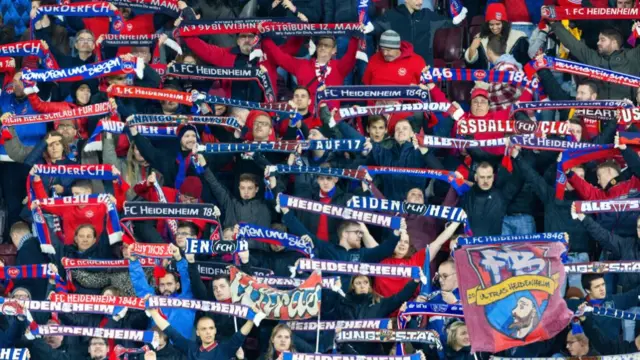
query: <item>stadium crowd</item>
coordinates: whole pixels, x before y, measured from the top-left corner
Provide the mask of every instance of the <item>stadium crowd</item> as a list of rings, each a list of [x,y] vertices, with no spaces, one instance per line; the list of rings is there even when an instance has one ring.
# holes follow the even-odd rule
[[[538,233],[568,233],[566,264],[605,261],[640,261],[640,224],[637,211],[581,213],[574,201],[637,199],[640,182],[640,159],[633,145],[620,139],[638,131],[633,121],[623,123],[618,115],[606,120],[606,109],[563,107],[514,111],[519,104],[545,99],[552,102],[610,100],[628,108],[640,105],[639,87],[560,72],[546,58],[562,59],[640,77],[640,47],[635,47],[637,24],[631,20],[590,19],[554,21],[542,20],[541,6],[638,9],[635,0],[405,0],[398,3],[388,0],[192,0],[175,2],[175,14],[137,7],[152,1],[117,0],[108,5],[109,15],[80,16],[38,11],[56,1],[4,2],[0,52],[2,145],[0,149],[0,268],[44,263],[48,276],[12,276],[8,269],[0,273],[0,349],[27,349],[32,360],[119,359],[291,359],[289,353],[389,356],[397,353],[394,341],[335,341],[348,322],[389,319],[389,328],[397,329],[408,302],[453,306],[462,304],[459,282],[470,274],[460,274],[452,255],[460,236],[528,236]],[[240,242],[243,223],[294,235],[318,260],[418,267],[422,275],[411,278],[323,273],[334,285],[322,289],[320,310],[308,323],[334,323],[322,331],[304,331],[286,318],[257,320],[271,306],[284,306],[274,294],[248,304],[256,318],[174,307],[140,308],[120,304],[115,315],[58,311],[10,314],[11,301],[47,301],[60,294],[59,284],[70,294],[147,299],[157,295],[173,299],[239,303],[231,265],[257,277],[284,278],[309,255],[297,249],[248,237],[246,249]],[[633,320],[585,314],[559,326],[564,330],[536,340],[522,340],[538,326],[545,310],[532,298],[522,296],[515,307],[500,310],[513,319],[504,336],[522,341],[494,354],[471,350],[473,333],[463,316],[449,313],[409,316],[402,328],[418,330],[436,340],[404,343],[403,353],[425,359],[480,359],[492,355],[517,358],[621,355],[640,352],[640,329]],[[570,273],[556,290],[573,312],[593,305],[640,314],[640,277],[637,270],[623,273]],[[455,219],[387,211],[401,222],[383,226],[302,208],[292,197],[338,207],[349,207],[354,196],[464,210],[465,217]],[[255,19],[330,24],[359,23],[359,35],[282,36],[250,30],[187,35],[178,30],[186,24],[257,22]],[[597,145],[608,153],[562,168],[564,150],[533,148],[514,140],[488,146],[430,146],[424,137],[475,140],[481,145],[515,135],[519,123],[536,126],[533,137]],[[324,99],[325,90],[345,85],[361,86],[361,91],[415,89],[428,95],[429,102],[447,104],[446,111],[365,112],[360,116],[343,116],[351,109],[413,102],[409,97]],[[54,334],[29,337],[36,325],[155,331],[154,341]],[[41,81],[36,71],[50,68],[52,58],[62,70],[119,58],[136,70],[77,76],[70,81]],[[490,78],[488,82],[445,74],[451,68],[523,74],[540,85],[536,88]],[[177,214],[195,204],[213,204],[215,211],[204,216],[135,216],[150,203],[162,203]],[[171,69],[203,72],[210,67],[257,71],[269,81],[230,76],[187,76]],[[214,254],[188,252],[190,238],[235,243],[236,251]],[[173,101],[160,95],[125,96],[116,92],[131,86],[161,91],[202,94],[198,97]],[[34,39],[45,55],[8,53],[6,45]],[[150,261],[134,251],[134,244],[164,244],[165,255]],[[305,147],[307,141],[350,140],[358,149]],[[121,37],[158,34],[148,42],[118,44],[110,31],[119,26]],[[261,143],[298,144],[277,152],[251,146],[235,152],[233,145]],[[117,266],[72,266],[84,260],[124,260]],[[165,124],[135,122],[144,115],[166,116]],[[37,114],[56,114],[44,121],[22,124],[21,120]],[[222,123],[189,121],[192,115],[221,119]],[[411,176],[409,170],[432,170],[440,176]],[[265,103],[276,103],[296,114],[288,117]],[[544,122],[566,129],[545,134]],[[402,168],[404,173],[384,172],[381,167]],[[284,171],[304,165],[318,170]],[[75,169],[88,177],[69,176]],[[80,114],[61,120],[65,112]]]

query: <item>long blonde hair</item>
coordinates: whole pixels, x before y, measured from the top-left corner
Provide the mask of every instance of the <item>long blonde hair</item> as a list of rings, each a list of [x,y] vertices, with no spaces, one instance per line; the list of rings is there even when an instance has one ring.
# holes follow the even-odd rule
[[[126,158],[126,171],[124,171],[124,177],[125,181],[129,184],[137,184],[138,182],[147,180],[142,176],[142,172],[141,170],[143,166],[139,162],[135,160],[135,144],[131,144],[128,150]],[[132,186],[127,192],[127,198],[130,199],[135,198],[136,194]],[[150,175],[150,172],[146,175]]]
[[[465,322],[461,321],[456,321],[452,323],[446,328],[447,336],[447,344],[451,349],[455,349],[456,344],[458,339],[457,338],[457,330],[463,326],[466,326]]]
[[[275,348],[273,344],[275,337],[279,331],[283,330],[288,331],[290,336],[291,340],[290,348],[288,350],[293,353],[297,351],[296,350],[293,341],[293,333],[289,326],[285,324],[278,324],[273,328],[272,333],[270,337],[267,353],[264,360],[275,360],[274,356],[275,356],[276,352]]]

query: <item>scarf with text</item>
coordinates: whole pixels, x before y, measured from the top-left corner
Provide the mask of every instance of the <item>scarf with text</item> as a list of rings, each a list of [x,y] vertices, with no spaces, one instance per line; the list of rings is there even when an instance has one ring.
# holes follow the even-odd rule
[[[135,114],[128,123],[131,125],[147,125],[168,124],[177,125],[184,124],[220,126],[235,130],[241,130],[241,127],[238,122],[237,118],[233,117],[205,116],[181,115],[144,114]]]
[[[462,119],[456,123],[458,135],[470,135],[480,133],[494,132],[523,135],[537,134],[556,135],[571,135],[569,123],[565,121],[542,121],[538,122],[532,121],[510,120],[473,119],[472,119]]]
[[[39,325],[37,329],[33,334],[37,336],[46,336],[50,335],[96,337],[108,339],[125,340],[130,340],[139,342],[150,343],[154,342],[154,331],[146,331],[126,329],[112,329],[106,328],[80,327],[57,325]]]
[[[235,81],[256,81],[263,91],[265,95],[265,102],[272,103],[276,101],[275,93],[270,79],[267,73],[256,67],[248,68],[234,68],[216,67],[205,65],[183,64],[175,64],[167,68],[166,77],[194,80],[214,80],[223,79]]]
[[[140,34],[136,35],[130,34],[125,35],[109,34],[105,34],[104,40],[96,45],[94,52],[96,55],[98,61],[102,61],[102,52],[101,47],[120,47],[124,46],[141,47],[153,47],[153,50],[151,64],[156,64],[160,63],[160,46],[157,46],[158,39],[163,35],[161,34]],[[182,55],[182,49],[178,43],[171,39],[166,39],[164,45],[170,48],[180,55]]]
[[[196,266],[199,274],[203,280],[210,280],[222,276],[230,276],[229,263],[209,261],[195,261],[194,263]],[[251,267],[251,273],[258,278],[265,278],[269,279],[273,277],[273,270],[255,267]],[[167,268],[168,271],[177,272],[177,269],[172,261]]]
[[[211,255],[219,254],[234,254],[248,250],[248,244],[246,240],[242,239],[238,239],[234,241],[230,240],[219,240],[215,241],[208,239],[204,239],[186,238],[185,254],[213,254]]]
[[[619,118],[618,124],[627,125],[632,123],[636,123],[640,122],[640,108],[634,107],[624,109],[619,109],[616,114]]]
[[[119,135],[123,133],[127,125],[121,121],[109,120],[100,120],[91,136],[89,138],[82,151],[89,152],[98,151],[102,150],[102,132],[107,132],[113,134]],[[137,125],[136,128],[138,133],[146,137],[175,137],[177,134],[177,126],[153,126]]]
[[[451,171],[432,169],[424,169],[397,167],[375,166],[368,166],[364,167],[371,176],[380,175],[398,175],[420,177],[445,181],[445,182],[449,183],[456,192],[461,195],[468,191],[470,187],[465,180],[456,176],[455,172]]]
[[[84,106],[58,112],[19,116],[11,115],[2,121],[2,134],[0,137],[0,144],[2,144],[4,140],[8,140],[12,138],[11,134],[8,130],[8,126],[18,126],[45,123],[66,120],[73,120],[81,118],[111,114],[113,115],[113,110],[108,102],[101,103]]]
[[[209,20],[190,20],[182,22],[180,28],[177,29],[176,36],[181,37],[203,36],[210,35],[230,34],[249,33],[259,33],[258,25],[268,21],[275,21],[282,22],[291,21],[291,18],[284,18],[280,19],[274,18],[244,18],[240,19],[218,20],[213,21]]]
[[[552,232],[548,233],[543,233],[523,235],[503,235],[489,236],[467,237],[462,237],[458,238],[458,246],[490,245],[510,243],[520,243],[543,242],[558,242],[568,244],[569,240],[568,234],[564,232]]]
[[[55,293],[50,296],[50,301],[55,302],[73,304],[109,305],[117,307],[126,307],[134,309],[143,310],[145,309],[145,299],[136,297],[118,296],[95,295],[87,294],[63,294]]]
[[[640,18],[640,8],[609,8],[591,7],[557,6],[549,5],[551,6],[543,6],[541,9],[542,18],[553,21],[566,20],[636,20]]]
[[[458,108],[451,103],[441,102],[418,102],[416,103],[409,103],[382,105],[364,106],[340,108],[334,115],[333,120],[338,121],[353,118],[374,115],[382,115],[406,112],[445,112],[458,121],[464,114],[464,110]]]
[[[110,0],[109,2],[119,7],[129,8],[142,10],[145,12],[151,12],[153,13],[160,12],[169,16],[173,18],[177,18],[181,12],[178,6],[178,0],[164,0],[160,1],[156,0]]]
[[[384,211],[440,218],[444,220],[458,222],[464,224],[465,233],[469,233],[470,229],[468,225],[467,215],[463,209],[459,208],[440,205],[416,204],[394,200],[382,199],[371,197],[353,196],[347,203],[347,207],[352,208],[379,211]]]
[[[329,330],[334,330],[338,328],[343,329],[388,329],[393,319],[365,319],[363,320],[348,320],[326,321],[289,321],[285,324],[290,327],[292,331],[317,331],[318,329],[322,331]]]
[[[328,36],[347,36],[362,37],[361,27],[360,23],[316,23],[294,22],[280,22],[266,21],[258,24],[257,29],[261,35],[270,37],[277,36],[309,36],[313,37]]]
[[[401,356],[367,355],[358,355],[336,354],[322,354],[300,353],[282,352],[282,360],[420,360],[421,357],[419,353],[405,356]]]
[[[339,218],[347,220],[359,221],[368,224],[390,228],[396,230],[400,229],[401,217],[390,216],[374,213],[352,209],[335,205],[328,204],[300,198],[288,195],[280,194],[278,198],[280,208],[289,207],[296,209],[325,215],[331,217]]]
[[[44,5],[40,5],[37,9],[35,17],[31,19],[31,39],[34,39],[35,23],[41,20],[43,16],[57,17],[70,16],[86,18],[101,17],[109,17],[110,21],[109,34],[119,34],[125,24],[123,18],[118,10],[112,10],[110,6],[109,2],[82,2],[80,3],[74,3],[58,5],[50,4]]]
[[[7,316],[16,316],[19,321],[24,321],[28,323],[28,329],[29,331],[25,333],[25,337],[29,340],[34,340],[36,336],[34,334],[37,330],[39,325],[35,322],[29,310],[20,304],[21,303],[13,299],[0,298],[0,314]]]
[[[257,313],[248,306],[247,305],[198,300],[176,298],[172,297],[152,296],[147,300],[146,305],[147,309],[156,308],[180,308],[227,315],[249,320],[253,321],[258,327],[261,321],[261,320],[265,318],[265,314],[261,312]]]
[[[130,248],[131,253],[136,256],[142,257],[164,259],[170,259],[173,257],[169,250],[169,244],[158,244],[144,243],[134,242]]]
[[[546,68],[556,71],[589,78],[595,80],[633,87],[640,87],[640,77],[614,71],[584,64],[567,60],[545,56],[540,59],[533,60],[528,64],[535,69]]]
[[[427,344],[436,346],[438,350],[442,350],[442,345],[436,332],[432,330],[352,330],[343,330],[339,333],[336,334],[335,340],[337,343],[350,342],[373,342],[378,343],[382,342],[417,343]]]
[[[556,179],[556,198],[561,200],[563,199],[567,181],[566,172],[576,166],[592,161],[603,159],[609,159],[620,154],[619,150],[615,148],[613,144],[609,144],[607,145],[593,145],[587,149],[567,151],[562,152],[560,160],[557,164]]]
[[[123,355],[125,355],[125,360],[128,360],[128,354],[143,354],[147,352],[152,351],[151,350],[150,346],[146,345],[143,346],[139,348],[126,348],[120,345],[116,345],[113,351],[115,356],[119,358]]]
[[[297,251],[303,254],[307,257],[314,258],[312,241],[305,241],[303,238],[273,229],[267,228],[252,224],[244,223],[240,223],[240,226],[237,238],[251,240],[283,247]]]
[[[462,149],[473,148],[496,147],[508,145],[507,138],[487,139],[464,139],[441,137],[428,135],[424,135],[423,145],[428,147],[439,148]]]
[[[329,260],[318,260],[305,258],[301,258],[295,263],[297,264],[289,269],[294,277],[297,271],[310,272],[318,270],[328,273],[335,273],[349,275],[380,276],[389,277],[411,279],[419,279],[422,283],[426,283],[426,278],[420,271],[420,267],[416,266],[391,265],[387,264],[351,262],[345,262]]]
[[[29,40],[19,42],[0,45],[0,56],[12,58],[30,56],[36,56],[41,59],[47,69],[57,69],[58,65],[53,55],[48,48],[46,50],[44,47],[41,40]]]
[[[25,360],[29,359],[28,355],[29,353],[28,349],[22,348],[3,348],[1,349],[0,350],[0,360]]]
[[[258,110],[276,114],[284,118],[291,118],[293,120],[297,118],[301,118],[301,115],[292,106],[287,103],[261,103],[250,101],[234,99],[200,93],[198,96],[198,102],[203,102],[209,104],[214,104],[224,105],[230,107],[237,107],[252,110]],[[201,113],[205,114],[212,111],[200,105],[200,109]]]
[[[406,310],[398,315],[403,317],[421,315],[431,315],[449,317],[455,317],[462,318],[464,317],[462,304],[433,303],[426,302],[407,302]]]
[[[369,101],[374,100],[414,100],[422,103],[430,101],[430,96],[428,91],[422,89],[418,86],[373,86],[356,85],[352,86],[328,86],[323,90],[316,92],[316,105],[323,101],[354,101],[365,100]]]
[[[4,267],[0,267],[0,280],[10,280],[8,281],[27,279],[52,279],[55,281],[56,291],[66,291],[66,282],[57,274],[49,270],[49,264],[32,264],[30,265],[23,265],[13,266],[5,265]]]
[[[123,232],[119,221],[118,212],[109,194],[93,194],[91,195],[69,196],[54,198],[39,199],[41,209],[46,210],[55,207],[71,207],[93,205],[101,205],[105,206],[107,210],[106,227],[110,244],[114,244],[118,242],[122,241]],[[39,237],[41,245],[41,249],[44,253],[55,254],[55,250],[53,246],[50,238],[46,238]]]
[[[506,71],[474,69],[446,68],[430,68],[421,74],[421,84],[446,81],[480,81],[490,83],[503,83],[518,87],[525,87],[535,89],[539,88],[539,81],[536,77],[529,81],[524,71]]]
[[[158,197],[158,202],[161,203],[168,203],[168,202],[160,184],[156,181],[153,184],[154,190],[155,190]],[[176,237],[178,226],[177,221],[174,219],[169,219],[166,221],[174,240]]]
[[[166,90],[144,87],[121,85],[112,85],[107,93],[109,97],[139,98],[144,99],[175,102],[192,107],[195,98],[195,94],[185,92],[181,92],[173,90]]]
[[[605,273],[640,273],[640,261],[606,261],[604,262],[571,263],[563,265],[567,274]]]
[[[0,297],[0,303],[10,301],[16,301],[26,310],[35,312],[56,313],[65,313],[69,314],[76,313],[81,313],[105,315],[113,315],[117,314],[124,309],[124,307],[111,305],[82,303],[66,303],[50,301],[5,299]]]
[[[119,74],[128,74],[135,73],[138,78],[142,79],[143,75],[144,64],[142,60],[134,57],[130,62],[119,57],[104,61],[91,64],[86,64],[70,68],[43,70],[35,70],[25,69],[22,74],[22,79],[38,82],[77,82],[77,81],[97,78]]]
[[[267,277],[258,276],[254,275],[253,277],[260,283],[271,287],[292,288],[298,287],[307,279],[293,278],[281,277],[277,277],[273,276]],[[323,277],[321,285],[323,289],[329,289],[338,292],[342,290],[338,287],[337,288],[339,277]]]
[[[510,139],[511,145],[517,145],[525,149],[538,150],[563,152],[566,150],[584,151],[597,150],[602,150],[607,149],[609,145],[601,145],[583,142],[579,142],[557,139],[552,139],[533,136],[511,136]]]
[[[634,107],[629,102],[621,100],[594,100],[590,101],[568,100],[554,100],[552,101],[538,101],[514,103],[511,108],[511,118],[516,112],[527,111],[560,110],[569,109],[576,109],[576,115],[587,116],[590,118],[597,118],[601,120],[608,120],[615,117],[616,110]],[[598,110],[603,113],[594,112],[588,112],[585,110]]]
[[[624,200],[607,200],[585,201],[574,201],[574,205],[576,206],[576,212],[584,214],[598,213],[629,212],[640,211],[640,199],[626,199]]]
[[[120,176],[113,173],[113,165],[109,164],[83,165],[69,165],[41,164],[37,164],[32,167],[34,171],[33,175],[58,177],[80,179],[103,180],[122,180]]]
[[[365,181],[366,170],[362,169],[342,169],[300,165],[273,165],[267,166],[267,177],[274,173],[287,174],[301,174],[299,173],[311,174],[319,176],[328,176],[357,181]]]
[[[302,150],[319,150],[330,151],[353,152],[359,152],[363,151],[365,142],[359,139],[333,139],[331,140],[313,140],[295,141],[287,140],[271,142],[235,143],[211,143],[198,146],[198,152],[203,153],[234,153],[257,152],[285,152],[289,153],[294,152],[297,146],[301,145]]]
[[[211,204],[201,203],[167,203],[145,202],[132,202],[128,201],[124,203],[124,216],[121,222],[141,220],[149,220],[174,219],[192,221],[196,219],[212,225],[213,229],[211,237],[214,241],[220,239],[220,225],[218,220],[215,216],[215,206]]]

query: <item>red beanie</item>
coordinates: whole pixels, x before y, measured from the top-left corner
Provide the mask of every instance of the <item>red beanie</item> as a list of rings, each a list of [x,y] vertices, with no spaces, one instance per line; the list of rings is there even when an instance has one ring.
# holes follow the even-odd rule
[[[492,3],[487,6],[487,9],[485,19],[486,23],[493,20],[500,21],[508,21],[505,5],[501,3]]]
[[[198,177],[194,176],[187,176],[180,187],[180,193],[200,200],[202,193],[202,182]]]

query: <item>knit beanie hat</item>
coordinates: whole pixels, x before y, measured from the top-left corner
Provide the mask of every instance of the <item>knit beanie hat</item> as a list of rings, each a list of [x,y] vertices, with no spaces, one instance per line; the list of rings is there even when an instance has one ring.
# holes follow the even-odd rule
[[[396,32],[392,30],[387,30],[383,32],[380,38],[379,46],[384,48],[393,49],[400,49],[401,45],[401,40],[400,35]]]
[[[196,136],[197,141],[200,142],[200,138],[198,130],[194,125],[190,124],[182,124],[178,126],[177,131],[177,136],[179,140],[182,138],[187,131],[194,131]]]
[[[501,3],[492,3],[487,6],[487,9],[485,17],[485,21],[488,22],[493,20],[500,21],[508,21],[505,5]]]
[[[201,180],[196,176],[187,176],[180,187],[180,193],[184,195],[192,197],[200,200],[202,193],[202,188],[203,188]]]

